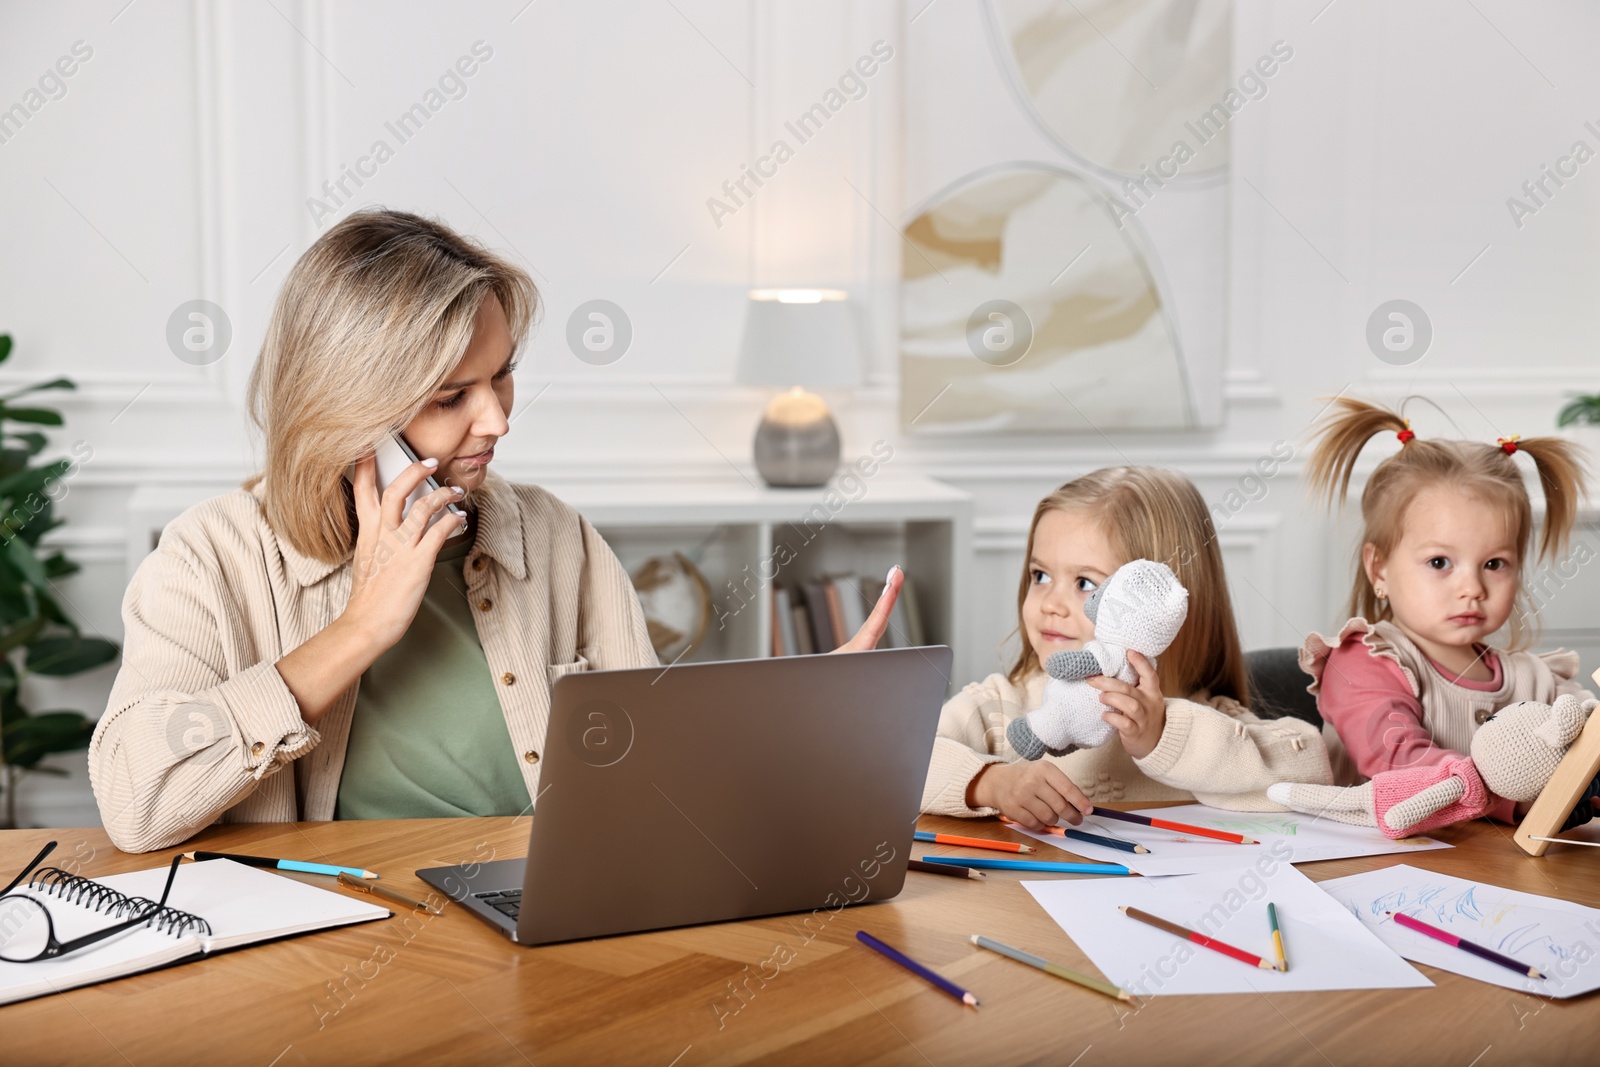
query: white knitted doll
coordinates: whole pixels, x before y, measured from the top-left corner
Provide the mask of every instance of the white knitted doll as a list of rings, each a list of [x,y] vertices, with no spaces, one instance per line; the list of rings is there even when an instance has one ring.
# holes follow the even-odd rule
[[[1481,816],[1493,805],[1495,796],[1520,802],[1536,800],[1580,732],[1597,702],[1566,694],[1558,697],[1553,705],[1530,701],[1510,705],[1493,714],[1473,735],[1470,746],[1471,759],[1453,758],[1440,763],[1382,772],[1366,783],[1354,787],[1277,783],[1267,789],[1268,798],[1291,809],[1352,824],[1376,826],[1391,838],[1410,836]],[[1581,814],[1590,810],[1580,802]]]
[[[1082,649],[1056,652],[1044,664],[1051,677],[1045,686],[1042,707],[1009,723],[1006,739],[1023,759],[1034,760],[1046,754],[1062,755],[1080,748],[1098,747],[1110,739],[1115,730],[1101,718],[1107,707],[1100,700],[1100,692],[1082,680],[1099,674],[1137,685],[1138,675],[1126,657],[1129,651],[1138,651],[1154,665],[1157,656],[1168,648],[1186,619],[1188,594],[1167,565],[1140,558],[1121,566],[1084,602],[1083,611],[1095,626],[1095,636]]]

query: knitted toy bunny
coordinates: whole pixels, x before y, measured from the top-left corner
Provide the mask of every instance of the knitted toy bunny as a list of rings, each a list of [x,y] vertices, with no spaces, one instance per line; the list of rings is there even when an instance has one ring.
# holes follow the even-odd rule
[[[1042,707],[1010,722],[1006,739],[1023,759],[1035,760],[1047,753],[1059,756],[1080,748],[1097,747],[1110,739],[1115,730],[1101,718],[1107,708],[1100,700],[1101,692],[1082,680],[1102,673],[1134,685],[1139,679],[1127,656],[1128,651],[1140,652],[1154,665],[1156,657],[1168,648],[1186,619],[1188,593],[1166,565],[1140,558],[1121,566],[1083,603],[1084,614],[1095,624],[1095,637],[1081,649],[1056,652],[1044,664],[1051,679],[1046,683]]]
[[[1536,800],[1597,704],[1565,693],[1551,705],[1530,701],[1510,705],[1497,712],[1476,731],[1470,743],[1471,759],[1456,757],[1441,763],[1382,772],[1365,784],[1349,787],[1278,783],[1267,788],[1268,799],[1292,809],[1348,823],[1378,827],[1389,838],[1405,837],[1479,817],[1491,807],[1496,796],[1521,802]],[[1574,812],[1575,825],[1593,815],[1587,795]]]

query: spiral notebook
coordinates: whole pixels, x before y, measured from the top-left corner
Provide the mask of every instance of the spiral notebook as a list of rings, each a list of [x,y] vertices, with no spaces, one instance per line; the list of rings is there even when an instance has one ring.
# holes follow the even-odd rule
[[[118,978],[255,943],[391,916],[391,910],[226,859],[180,864],[165,908],[149,922],[59,959],[25,963],[0,962],[0,1005]],[[17,889],[46,903],[60,941],[66,941],[131,916],[158,900],[169,871],[163,867],[97,879],[84,878],[53,868],[43,868]]]

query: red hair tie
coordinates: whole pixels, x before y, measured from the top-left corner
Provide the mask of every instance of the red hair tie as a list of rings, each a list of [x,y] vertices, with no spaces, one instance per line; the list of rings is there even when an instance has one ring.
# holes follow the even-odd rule
[[[1497,442],[1499,446],[1507,455],[1511,455],[1517,451],[1517,443],[1520,439],[1520,434],[1497,438]]]
[[[1405,420],[1405,428],[1397,432],[1397,437],[1403,445],[1416,437],[1415,433],[1410,427],[1409,420]]]

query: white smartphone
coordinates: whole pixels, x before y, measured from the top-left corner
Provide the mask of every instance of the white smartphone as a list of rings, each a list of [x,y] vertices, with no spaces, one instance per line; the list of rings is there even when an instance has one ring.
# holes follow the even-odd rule
[[[419,457],[400,434],[394,433],[385,436],[375,447],[377,469],[376,473],[380,497],[385,489],[410,465],[418,461]],[[442,487],[431,474],[408,496],[402,509],[402,519],[423,496]],[[446,511],[465,517],[463,510],[454,501],[446,504]],[[444,515],[445,511],[438,511],[430,518],[429,527]]]

